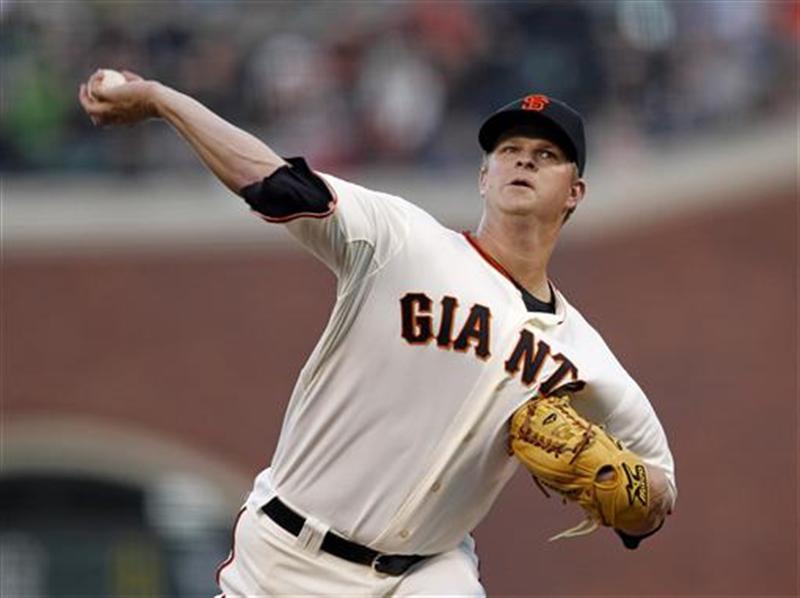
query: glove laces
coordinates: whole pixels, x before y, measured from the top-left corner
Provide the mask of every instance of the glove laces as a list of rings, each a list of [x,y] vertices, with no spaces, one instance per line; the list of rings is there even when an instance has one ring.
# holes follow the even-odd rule
[[[599,523],[595,519],[588,517],[575,526],[559,533],[549,538],[548,541],[555,541],[560,539],[580,537],[593,533],[599,527]]]
[[[574,538],[590,534],[600,527],[599,521],[588,515],[586,518],[573,527],[563,531],[549,538],[548,541],[552,541],[569,538]],[[531,476],[534,481],[547,498],[551,498],[549,494],[544,486],[550,486],[540,480],[535,476]],[[550,488],[563,494],[565,494],[556,488]],[[562,499],[566,505],[566,494]]]

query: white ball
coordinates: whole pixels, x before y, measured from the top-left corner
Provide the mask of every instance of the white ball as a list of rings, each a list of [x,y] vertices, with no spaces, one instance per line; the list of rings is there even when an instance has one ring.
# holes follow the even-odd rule
[[[104,92],[127,82],[123,74],[118,71],[111,69],[101,69],[102,77],[99,78],[94,82],[90,91],[95,92]]]

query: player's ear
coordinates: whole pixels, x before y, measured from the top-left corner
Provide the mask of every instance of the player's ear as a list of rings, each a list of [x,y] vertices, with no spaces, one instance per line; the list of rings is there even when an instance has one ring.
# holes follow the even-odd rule
[[[488,168],[488,155],[484,154],[479,171],[479,178],[478,182],[480,195],[483,197],[485,193],[486,183],[486,176]]]
[[[571,185],[569,195],[567,199],[566,206],[569,210],[574,210],[583,199],[586,191],[586,184],[584,180],[578,176],[576,171],[575,177]]]

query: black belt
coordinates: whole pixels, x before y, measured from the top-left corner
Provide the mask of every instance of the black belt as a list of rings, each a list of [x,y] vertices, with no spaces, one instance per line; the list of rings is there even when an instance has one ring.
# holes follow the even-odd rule
[[[376,571],[387,575],[398,576],[404,574],[411,566],[429,557],[422,555],[406,555],[384,554],[341,537],[329,531],[325,535],[321,545],[321,550],[348,561],[372,567]],[[262,507],[262,511],[285,530],[295,536],[299,535],[305,523],[305,519],[287,506],[276,497]]]

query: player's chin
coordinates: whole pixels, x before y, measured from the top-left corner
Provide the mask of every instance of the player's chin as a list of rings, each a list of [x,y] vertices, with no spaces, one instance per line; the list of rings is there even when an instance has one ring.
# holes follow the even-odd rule
[[[528,185],[518,184],[509,184],[504,187],[505,193],[512,196],[521,195],[535,195],[536,191],[534,187]]]
[[[503,195],[500,202],[501,208],[506,213],[522,215],[528,214],[539,211],[541,202],[539,197],[533,189],[525,187],[517,187],[515,188],[509,188]]]

